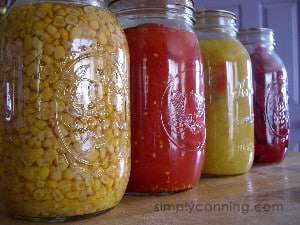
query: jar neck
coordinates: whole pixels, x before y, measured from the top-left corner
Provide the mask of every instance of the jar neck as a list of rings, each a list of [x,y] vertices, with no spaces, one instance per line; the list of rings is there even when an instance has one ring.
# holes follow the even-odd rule
[[[50,3],[67,4],[74,4],[83,5],[96,6],[105,9],[107,8],[107,0],[18,0],[11,6],[14,7],[15,7],[23,5],[39,3]]]
[[[231,12],[222,10],[203,10],[201,11],[196,11],[195,15],[196,19],[195,27],[194,28],[200,40],[211,39],[216,39],[220,38],[229,39],[236,39],[237,37],[236,19],[235,15]]]
[[[193,31],[194,19],[194,4],[192,0],[114,0],[109,5],[110,11],[114,13],[117,17],[123,29],[134,27],[142,24],[149,23],[154,23],[177,28],[182,30]]]
[[[245,47],[251,53],[255,50],[257,46],[259,46],[268,50],[269,51],[273,51],[275,46],[275,44],[274,33],[272,29],[266,28],[247,28],[245,29],[240,29],[238,36],[238,38]]]

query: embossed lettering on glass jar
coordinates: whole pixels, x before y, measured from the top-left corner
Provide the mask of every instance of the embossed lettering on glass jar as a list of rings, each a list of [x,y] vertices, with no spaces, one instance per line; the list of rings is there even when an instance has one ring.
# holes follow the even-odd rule
[[[0,188],[3,201],[11,214],[19,218],[38,221],[55,221],[77,219],[97,215],[115,206],[121,199],[128,183],[130,168],[130,125],[129,82],[129,54],[126,38],[116,18],[108,11],[104,1],[86,1],[17,1],[3,19],[3,31],[1,35],[1,52],[0,56],[1,70],[1,109]]]
[[[195,31],[198,36],[203,57],[205,74],[206,125],[207,129],[206,150],[206,155],[203,172],[212,175],[231,175],[244,173],[250,170],[253,162],[254,150],[253,106],[252,99],[253,93],[250,58],[247,51],[237,39],[236,19],[234,14],[230,12],[221,10],[205,10],[196,12],[196,20]]]
[[[201,55],[197,38],[193,31],[193,2],[189,0],[123,0],[110,3],[111,11],[116,14],[125,32],[129,46],[131,70],[132,156],[132,168],[127,192],[132,193],[156,194],[173,192],[193,188],[198,182],[202,168],[204,156],[205,136],[205,110],[203,72]]]
[[[282,61],[275,51],[275,43],[273,30],[266,28],[247,28],[239,30],[239,39],[244,45],[251,56],[253,72],[254,94],[254,112],[255,118],[254,122],[255,126],[255,162],[268,163],[279,162],[283,160],[288,148],[289,136],[289,124],[288,91],[288,81],[286,69]]]

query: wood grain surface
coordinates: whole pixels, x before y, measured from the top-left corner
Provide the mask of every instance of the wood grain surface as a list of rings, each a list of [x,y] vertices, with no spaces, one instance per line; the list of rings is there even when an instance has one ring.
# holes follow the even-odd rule
[[[228,225],[233,224],[270,224],[274,225],[293,224],[300,224],[300,153],[293,152],[289,152],[283,162],[279,164],[259,165],[254,165],[249,173],[237,176],[210,178],[201,178],[198,185],[194,189],[166,196],[125,196],[118,206],[104,214],[93,218],[76,221],[55,223],[58,225],[64,224],[75,225],[126,224],[130,225],[143,224],[224,224]],[[0,206],[0,225],[37,225],[46,223],[29,222],[18,220],[10,217],[5,210],[3,206]]]

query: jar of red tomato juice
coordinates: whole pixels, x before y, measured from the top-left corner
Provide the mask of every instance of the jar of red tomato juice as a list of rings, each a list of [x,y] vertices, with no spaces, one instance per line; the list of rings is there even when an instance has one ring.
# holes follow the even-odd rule
[[[239,33],[239,39],[247,49],[251,58],[253,75],[254,91],[254,109],[255,151],[255,155],[254,162],[265,163],[272,163],[282,161],[287,151],[289,139],[289,123],[288,94],[288,82],[286,69],[281,59],[275,51],[275,43],[273,30],[268,28],[249,28],[245,29],[241,29]]]
[[[203,72],[202,59],[198,41],[193,29],[194,18],[193,0],[132,0],[117,0],[110,4],[111,11],[115,13],[125,31],[130,51],[131,63],[131,89],[132,147],[132,168],[127,193],[157,194],[168,193],[189,189],[195,186],[199,179],[203,165],[205,144],[205,108]]]

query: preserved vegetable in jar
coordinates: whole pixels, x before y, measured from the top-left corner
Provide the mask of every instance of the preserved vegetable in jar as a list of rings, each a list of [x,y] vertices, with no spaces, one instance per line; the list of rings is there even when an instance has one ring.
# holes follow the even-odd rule
[[[135,193],[156,194],[176,192],[194,187],[198,182],[203,164],[204,155],[205,133],[204,89],[201,53],[199,49],[199,44],[197,38],[192,29],[193,19],[193,1],[164,1],[156,0],[128,1],[115,1],[110,5],[111,11],[115,13],[125,31],[130,51],[131,77],[132,153],[132,168],[127,191],[131,194]]]
[[[288,96],[288,81],[286,69],[282,61],[274,49],[275,43],[273,30],[266,28],[246,28],[239,31],[239,40],[244,44],[250,55],[252,63],[254,90],[254,109],[255,141],[255,155],[254,162],[267,163],[281,162],[284,158],[288,148],[289,136],[289,128],[290,124],[289,119]]]
[[[211,175],[233,175],[248,172],[252,165],[254,153],[253,120],[253,106],[252,99],[253,91],[252,84],[250,59],[246,49],[243,46],[236,38],[237,32],[235,21],[235,15],[231,12],[220,10],[205,10],[196,12],[196,20],[195,31],[198,36],[203,57],[205,73],[206,124],[207,131],[206,146],[206,156],[204,166],[203,173]]]
[[[1,111],[0,186],[3,201],[11,214],[18,218],[37,221],[57,221],[83,218],[99,214],[117,205],[124,193],[128,182],[130,169],[130,125],[129,82],[129,55],[126,37],[117,20],[109,11],[103,1],[17,1],[3,18],[3,24],[0,42]]]

